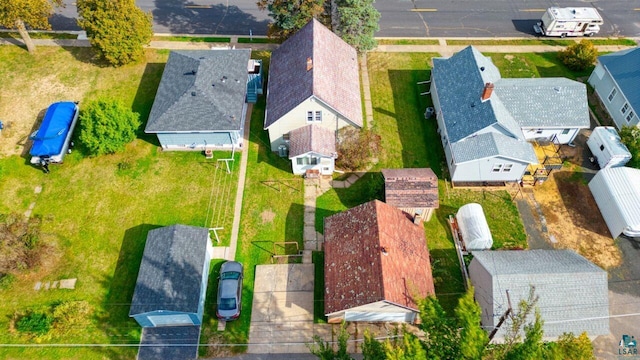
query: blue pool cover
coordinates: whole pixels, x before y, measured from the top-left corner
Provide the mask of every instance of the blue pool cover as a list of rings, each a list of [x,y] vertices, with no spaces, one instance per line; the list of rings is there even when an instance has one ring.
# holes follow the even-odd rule
[[[58,102],[53,104],[48,108],[41,125],[33,139],[33,145],[29,154],[33,156],[52,156],[60,154],[63,148],[66,139],[73,121],[76,109],[76,105],[72,102]]]

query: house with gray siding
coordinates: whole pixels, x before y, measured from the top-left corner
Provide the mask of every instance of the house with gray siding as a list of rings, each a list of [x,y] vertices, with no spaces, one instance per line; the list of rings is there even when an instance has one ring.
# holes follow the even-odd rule
[[[286,157],[291,148],[294,137],[300,134],[292,131],[312,124],[316,127],[321,127],[333,133],[333,143],[339,129],[346,127],[362,128],[363,123],[358,62],[356,50],[314,18],[295,34],[273,51],[270,62],[264,128],[269,134],[271,151],[278,152],[280,156]]]
[[[149,231],[147,238],[132,300],[129,315],[133,318],[143,327],[181,326],[188,325],[201,325],[202,321],[212,248],[208,229],[199,227],[180,225],[173,225]]]
[[[242,146],[244,125],[247,114],[247,102],[255,102],[258,95],[262,93],[261,62],[250,58],[251,49],[225,49],[221,50],[193,50],[171,51],[145,128],[146,133],[155,134],[164,150],[190,150],[199,151],[216,148],[229,148]]]
[[[555,340],[564,333],[572,332],[576,336],[586,331],[590,338],[609,334],[609,318],[608,281],[606,272],[580,255],[571,250],[544,250],[498,251],[473,251],[473,258],[469,266],[469,275],[475,291],[475,298],[481,309],[481,323],[489,333],[495,329],[501,317],[509,308],[509,299],[515,311],[520,301],[528,299],[531,287],[534,287],[535,294],[538,298],[536,305],[544,322],[543,327],[545,340]],[[507,330],[510,326],[512,318],[508,317],[496,333],[494,341],[499,342],[503,341]],[[526,320],[531,323],[534,319],[533,314]]]
[[[640,85],[640,47],[621,51],[600,56],[594,69],[588,81],[594,88],[596,93],[613,120],[617,128],[620,129],[624,126],[640,126]]]
[[[448,58],[434,58],[431,76],[430,89],[440,135],[453,185],[501,185],[507,182],[520,181],[530,165],[539,163],[531,141],[553,142],[557,144],[567,144],[572,142],[580,129],[589,128],[589,117],[586,88],[584,84],[564,78],[522,79],[518,78],[508,79],[502,78],[499,71],[490,58],[483,55],[472,45]]]

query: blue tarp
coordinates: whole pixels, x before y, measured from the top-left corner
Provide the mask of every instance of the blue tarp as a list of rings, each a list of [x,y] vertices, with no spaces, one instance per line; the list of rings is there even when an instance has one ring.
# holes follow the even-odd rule
[[[33,140],[33,145],[30,152],[31,156],[52,156],[60,154],[63,148],[66,139],[73,121],[76,109],[76,105],[72,102],[58,102],[53,104],[48,108],[41,125]]]

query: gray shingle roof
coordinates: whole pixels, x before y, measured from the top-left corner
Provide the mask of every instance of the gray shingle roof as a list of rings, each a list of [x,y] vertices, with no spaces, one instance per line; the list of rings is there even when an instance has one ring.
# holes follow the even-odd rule
[[[335,131],[317,125],[312,124],[290,131],[290,140],[289,159],[309,152],[315,152],[315,153],[327,156],[333,156],[336,152],[336,140]]]
[[[134,315],[159,310],[163,310],[196,313],[202,288],[203,266],[206,260],[206,251],[208,239],[208,229],[199,227],[180,225],[175,225],[151,230],[148,234],[135,288],[129,315]]]
[[[140,342],[141,346],[138,351],[137,360],[179,360],[197,359],[201,326],[162,326],[160,327],[146,327],[142,328],[142,333]]]
[[[475,160],[497,156],[501,156],[522,161],[528,164],[537,164],[538,160],[532,145],[524,140],[518,140],[500,133],[490,132],[467,138],[451,144],[451,147],[454,159],[457,164]]]
[[[148,133],[235,130],[241,130],[246,92],[250,54],[250,49],[236,49],[232,50],[205,50],[171,51],[144,131]]]
[[[535,286],[535,293],[539,298],[537,305],[544,322],[543,328],[545,337],[556,337],[565,332],[581,333],[586,330],[590,336],[609,334],[609,311],[607,273],[603,270],[571,250],[530,250],[526,251],[478,251],[473,253],[474,257],[469,269],[476,291],[476,297],[481,305],[489,308],[483,309],[483,325],[491,327],[496,325],[499,318],[507,308],[506,290],[508,290],[514,307],[520,300],[527,298],[530,286]],[[500,328],[497,338],[502,338],[509,323]],[[485,280],[479,271],[484,268],[492,278]]]
[[[495,84],[495,92],[511,115],[521,127],[559,127],[564,126],[589,128],[590,125],[586,85],[576,81],[565,78],[546,78],[542,79],[532,78],[523,78],[519,79],[502,79]]]
[[[640,84],[640,47],[632,49],[618,52],[601,56],[598,59],[599,61],[612,76],[627,99],[632,107],[636,112],[640,112],[640,86],[637,85]]]
[[[269,71],[266,114],[264,128],[267,128],[298,105],[312,96],[315,96],[359,127],[363,125],[357,54],[356,50],[316,20],[314,19],[281,45],[272,53]],[[312,63],[312,70],[307,71],[307,64],[309,58]]]

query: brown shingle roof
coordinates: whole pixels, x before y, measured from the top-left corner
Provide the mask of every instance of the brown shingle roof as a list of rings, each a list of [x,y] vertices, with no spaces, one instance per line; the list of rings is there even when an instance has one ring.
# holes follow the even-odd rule
[[[439,204],[437,176],[430,168],[407,168],[405,169],[384,169],[381,171],[385,180],[385,203],[401,208],[438,208]]]
[[[327,28],[318,21],[314,19],[272,52],[269,71],[266,114],[264,128],[267,128],[298,105],[312,96],[316,97],[360,128],[363,124],[357,54],[356,50]],[[309,58],[312,64],[312,69],[307,71]]]
[[[325,243],[325,313],[328,314],[358,306],[384,300],[417,310],[416,300],[435,293],[428,251],[423,227],[414,224],[407,214],[378,200],[374,200],[325,219],[324,229]],[[387,255],[383,254],[381,248],[385,249]]]
[[[335,142],[336,142],[335,132],[326,128],[311,124],[294,130],[290,131],[290,142],[289,159],[312,151],[319,154],[327,156],[333,156],[336,152]]]

